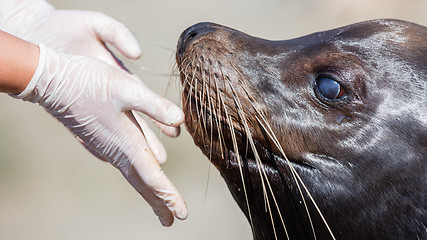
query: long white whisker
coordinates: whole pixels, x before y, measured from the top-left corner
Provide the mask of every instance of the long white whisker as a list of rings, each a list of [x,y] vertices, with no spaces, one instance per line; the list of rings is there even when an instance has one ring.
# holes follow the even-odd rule
[[[292,165],[290,161],[287,157],[277,138],[272,130],[270,126],[262,115],[263,114],[259,114],[260,118],[261,117],[268,128],[269,129],[265,129],[269,136],[272,140],[283,156],[289,167],[292,173],[292,174],[297,181],[296,182],[304,203],[310,222],[314,236],[315,240],[316,239],[316,235],[315,233],[313,224],[311,219],[305,199],[301,191],[301,189],[299,183],[300,183],[312,202],[323,221],[329,232],[331,236],[334,240],[336,239],[329,226],[320,209],[311,194],[301,178],[298,173]]]
[[[260,158],[252,137],[249,126],[246,119],[245,114],[242,109],[243,109],[239,99],[235,93],[235,91],[232,85],[230,83],[230,87],[234,93],[233,96],[236,106],[237,104],[238,113],[241,119],[248,139],[253,153],[254,154],[258,170],[260,174],[264,195],[265,200],[272,224],[273,229],[275,237],[277,240],[277,235],[273,217],[268,196],[266,187],[265,182],[267,182],[267,185],[271,187],[269,187],[270,193],[273,197],[273,198],[276,203],[276,207],[279,213],[281,209],[279,209],[273,192],[267,176],[265,172],[265,169]],[[286,232],[286,227],[285,230]]]
[[[232,138],[233,146],[235,154],[236,159],[237,158],[239,170],[240,174],[245,197],[245,199],[247,206],[248,213],[250,224],[252,229],[254,229],[254,226],[248,197],[247,192],[246,185],[243,172],[243,166],[241,161],[236,139],[234,127],[230,116],[228,113],[227,108],[225,105],[221,92],[218,92],[219,95],[222,103],[226,118],[228,125],[230,129],[230,134]]]

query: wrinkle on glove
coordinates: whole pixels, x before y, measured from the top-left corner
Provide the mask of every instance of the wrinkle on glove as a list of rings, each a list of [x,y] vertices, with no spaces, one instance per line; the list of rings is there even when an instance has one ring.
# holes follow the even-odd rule
[[[87,57],[59,54],[39,44],[40,52],[39,65],[30,83],[22,93],[13,97],[39,104],[71,131],[82,144],[97,156],[102,158],[118,168],[128,181],[143,197],[151,206],[163,225],[168,227],[173,223],[174,217],[184,220],[187,216],[187,209],[183,199],[175,187],[163,172],[160,166],[155,154],[164,151],[150,146],[146,139],[152,140],[154,134],[147,132],[147,128],[134,113],[141,112],[147,115],[159,123],[170,126],[177,126],[183,122],[184,116],[181,110],[168,100],[155,94],[139,81],[136,77],[96,59]]]

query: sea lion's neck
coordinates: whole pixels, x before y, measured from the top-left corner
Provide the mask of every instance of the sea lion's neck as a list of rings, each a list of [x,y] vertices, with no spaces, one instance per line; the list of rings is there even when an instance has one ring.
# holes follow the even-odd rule
[[[227,170],[222,169],[221,173],[233,197],[245,215],[252,229],[254,240],[289,239],[315,239],[320,236],[330,237],[329,231],[320,216],[316,212],[315,208],[312,204],[308,202],[308,196],[304,195],[304,200],[301,195],[300,189],[294,188],[293,180],[282,173],[274,166],[265,164],[263,167],[268,176],[267,180],[262,178],[257,169],[256,165],[246,160],[242,160],[243,170],[241,173],[238,167],[232,166],[228,166]],[[312,225],[316,226],[315,232]],[[241,182],[244,181],[245,187]],[[270,193],[274,192],[274,196]]]

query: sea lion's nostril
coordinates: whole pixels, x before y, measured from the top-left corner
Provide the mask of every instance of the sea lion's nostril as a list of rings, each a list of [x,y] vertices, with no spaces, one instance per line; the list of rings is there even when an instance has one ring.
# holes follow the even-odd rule
[[[182,58],[183,54],[184,55],[185,51],[189,44],[198,38],[210,33],[216,29],[217,29],[215,24],[207,22],[203,22],[194,25],[186,29],[181,35],[178,42],[177,49],[178,53],[178,57]]]
[[[197,32],[196,31],[192,31],[187,35],[189,35],[189,39],[190,39],[194,38],[197,34]]]

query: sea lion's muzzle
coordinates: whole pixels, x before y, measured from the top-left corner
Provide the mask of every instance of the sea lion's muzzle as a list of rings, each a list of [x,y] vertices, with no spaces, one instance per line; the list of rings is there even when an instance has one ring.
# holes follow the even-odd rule
[[[182,83],[184,87],[183,92],[183,98],[188,99],[182,103],[186,113],[186,126],[192,136],[199,146],[206,145],[206,151],[210,151],[217,145],[219,151],[228,151],[225,149],[233,149],[251,156],[252,149],[248,148],[248,144],[245,139],[249,137],[254,140],[254,145],[258,146],[258,150],[264,152],[269,150],[258,143],[270,141],[262,133],[263,129],[253,121],[247,122],[242,119],[249,119],[248,116],[257,114],[252,105],[258,104],[257,111],[262,112],[263,108],[259,102],[252,99],[261,97],[254,84],[258,79],[248,76],[248,66],[253,69],[262,68],[261,64],[251,63],[252,52],[245,52],[246,45],[252,43],[244,38],[252,38],[241,32],[219,25],[211,23],[199,23],[189,28],[182,33],[178,43],[176,56]],[[220,156],[213,154],[211,160],[219,168],[225,167],[224,152]],[[263,145],[268,145],[275,146],[269,143]],[[239,136],[230,136],[235,134]]]

